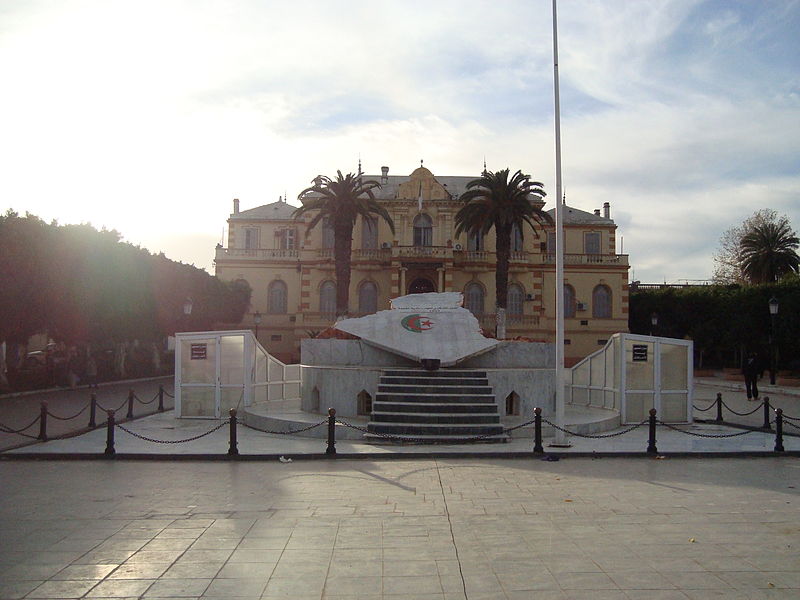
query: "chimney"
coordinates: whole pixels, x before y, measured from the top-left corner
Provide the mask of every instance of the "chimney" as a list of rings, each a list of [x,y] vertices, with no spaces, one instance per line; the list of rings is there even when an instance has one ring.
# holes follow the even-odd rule
[[[610,206],[609,202],[604,202],[603,207],[603,217],[607,219],[610,219]]]
[[[594,213],[596,216],[600,216],[601,212],[600,213],[600,209],[594,209]]]
[[[233,202],[233,214],[239,214],[239,199],[234,199]]]
[[[388,177],[389,167],[387,166],[382,166],[381,169],[382,174],[381,177],[381,183],[384,184],[388,183]]]

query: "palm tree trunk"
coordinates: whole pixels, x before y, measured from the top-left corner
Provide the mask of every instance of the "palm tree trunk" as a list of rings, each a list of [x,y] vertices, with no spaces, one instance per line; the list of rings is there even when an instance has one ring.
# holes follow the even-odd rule
[[[508,279],[511,233],[511,226],[496,226],[496,300],[497,324],[496,335],[497,339],[506,339],[506,315],[508,284]]]
[[[334,251],[336,282],[336,320],[337,322],[347,317],[349,312],[349,290],[351,275],[351,258],[352,236],[352,228],[348,229],[336,227],[334,230]]]

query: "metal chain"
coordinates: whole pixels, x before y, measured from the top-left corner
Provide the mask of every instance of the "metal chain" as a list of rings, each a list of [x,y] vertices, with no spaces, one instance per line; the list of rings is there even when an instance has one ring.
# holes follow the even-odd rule
[[[504,428],[502,432],[507,433],[535,423],[535,419],[523,423],[509,428]]]
[[[558,426],[548,420],[543,418],[542,421],[565,433],[576,437],[592,439],[599,439],[617,437],[628,433],[640,427],[649,421],[645,420],[633,425],[628,428],[621,431],[609,434],[580,434]]]
[[[164,394],[168,396],[169,397],[174,399],[175,397],[174,395],[169,393],[168,391],[164,390],[163,389]]]
[[[764,407],[764,402],[763,402],[751,411],[743,413],[740,413],[732,409],[723,401],[722,402],[723,406],[729,410],[732,413],[738,416],[748,416],[755,413],[759,410]]]
[[[165,444],[175,444],[189,442],[202,438],[215,432],[231,422],[228,419],[212,429],[206,432],[189,438],[178,440],[159,440],[138,434],[130,430],[118,423],[115,424],[116,427],[135,437],[149,442]]]
[[[795,417],[789,416],[784,413],[782,415],[783,420],[786,421],[800,421],[800,417]]]
[[[789,421],[784,421],[783,425],[787,425],[796,429],[800,430],[800,426],[796,425],[796,424]]]
[[[307,431],[315,428],[327,423],[327,419],[318,423],[300,429],[285,431],[275,431],[262,429],[249,424],[238,421],[236,422],[239,424],[246,427],[263,433],[270,434],[286,435],[299,433]]]
[[[713,401],[711,405],[706,408],[700,408],[693,404],[692,406],[694,410],[696,410],[700,412],[705,412],[712,409],[716,404],[716,401]]]
[[[47,414],[55,419],[65,421],[73,419],[79,416],[89,408],[90,403],[82,408],[79,412],[72,416],[68,417],[61,417],[52,413],[48,409]]]
[[[4,424],[0,423],[0,429],[3,433],[16,434],[22,434],[22,432],[28,429],[37,423],[40,419],[42,415],[37,415],[37,417],[28,425],[24,427],[17,430],[14,430],[8,426]]]
[[[692,436],[706,438],[730,438],[745,435],[752,433],[756,433],[756,431],[748,430],[731,434],[706,434],[688,431],[683,430],[665,422],[658,420],[657,423],[670,429],[676,431]]]
[[[380,437],[384,439],[405,442],[411,442],[428,445],[434,444],[451,443],[441,441],[422,438],[408,437],[369,431],[368,429],[353,425],[346,422],[337,420],[336,423],[343,426],[372,435]],[[489,433],[467,438],[459,438],[457,443],[466,443],[485,439],[499,435],[496,433]]]
[[[128,400],[126,399],[125,399],[120,406],[115,409],[113,409],[113,412],[118,412],[127,404]],[[98,402],[99,403],[96,403],[97,407],[104,411],[109,412],[109,409],[108,409],[104,407]]]
[[[140,404],[147,405],[153,403],[158,397],[158,393],[149,401],[145,401],[141,400],[134,392],[134,397]]]

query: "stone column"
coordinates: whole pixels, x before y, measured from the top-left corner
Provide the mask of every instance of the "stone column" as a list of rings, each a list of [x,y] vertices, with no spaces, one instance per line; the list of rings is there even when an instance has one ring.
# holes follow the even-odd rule
[[[405,295],[406,285],[406,273],[408,269],[405,267],[400,267],[399,271],[400,271],[399,287],[398,294],[400,296]]]
[[[445,291],[444,287],[445,281],[445,271],[444,267],[437,267],[438,277],[438,285],[437,289],[440,293]]]

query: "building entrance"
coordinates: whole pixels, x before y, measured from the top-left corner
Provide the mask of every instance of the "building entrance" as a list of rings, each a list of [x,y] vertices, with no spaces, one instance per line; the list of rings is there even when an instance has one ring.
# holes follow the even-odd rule
[[[414,279],[409,286],[408,291],[409,294],[416,294],[421,293],[436,292],[436,288],[434,283],[429,278],[419,277]]]

